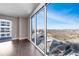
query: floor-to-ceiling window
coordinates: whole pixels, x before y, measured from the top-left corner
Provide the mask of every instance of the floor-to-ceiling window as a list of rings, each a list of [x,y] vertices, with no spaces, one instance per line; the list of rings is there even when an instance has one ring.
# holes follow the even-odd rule
[[[35,38],[36,38],[35,41],[36,39],[36,44],[40,49],[44,51],[46,50],[46,53],[48,55],[59,56],[63,56],[70,55],[79,56],[79,44],[78,46],[79,42],[79,10],[78,12],[79,8],[79,3],[50,3],[45,5],[46,8],[42,8],[35,14],[36,16],[35,15],[35,20],[34,22],[32,21],[35,25],[35,29],[34,27],[36,33]],[[33,25],[32,26],[33,28]],[[46,49],[45,48],[46,46]]]
[[[32,22],[31,25],[32,30],[31,28],[32,38],[32,42],[34,42],[41,50],[45,52],[45,38],[44,40],[45,35],[44,37],[45,31],[44,32],[45,28],[44,25],[45,27],[45,20],[44,22],[45,18],[45,15],[44,17],[45,13],[45,8],[44,7],[40,9],[37,13],[32,16],[31,21]]]
[[[45,26],[45,8],[44,7],[42,8],[37,12],[36,21],[36,45],[44,51],[45,51],[45,41],[44,37],[45,31],[44,32]]]
[[[0,40],[7,39],[11,39],[12,37],[12,22],[9,20],[0,19]]]
[[[79,8],[79,4],[71,3],[56,3],[52,4],[53,3],[47,5],[47,53],[48,55],[52,55],[59,56],[59,55],[63,56],[66,55],[64,56],[69,55],[79,56],[79,44],[78,46],[79,42],[79,10],[78,12]]]
[[[31,36],[32,34],[32,42],[34,42],[35,44],[36,38],[36,15],[32,16],[31,20],[32,24],[31,27],[33,28],[31,29],[32,33]]]

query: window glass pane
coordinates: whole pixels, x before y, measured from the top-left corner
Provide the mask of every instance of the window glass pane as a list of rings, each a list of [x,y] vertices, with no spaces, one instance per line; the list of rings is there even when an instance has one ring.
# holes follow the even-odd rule
[[[1,32],[4,32],[5,30],[5,28],[1,28]]]
[[[0,19],[0,37],[1,41],[3,39],[9,39],[10,38],[11,40],[12,35],[11,37],[12,31],[12,22],[9,20]],[[9,26],[8,27],[8,25],[9,25]]]
[[[1,33],[0,35],[0,40],[1,38]]]
[[[10,35],[11,34],[7,34],[8,38]]]
[[[5,34],[1,34],[1,36],[5,36]]]
[[[10,28],[5,28],[6,30],[6,32],[10,32]]]
[[[45,12],[44,14],[45,11],[43,7],[37,14],[36,27],[37,25],[37,33],[36,31],[37,35],[36,40],[36,45],[44,51],[45,50],[44,46],[45,47],[44,41],[45,43],[44,36],[44,29],[45,25],[44,27],[45,20],[44,22],[45,18],[44,20],[45,16]]]
[[[35,29],[35,16],[33,16],[31,20],[32,22],[32,27],[31,25],[32,29],[32,35],[31,33],[32,37],[32,40],[35,44],[35,36],[36,38]]]
[[[53,55],[57,56],[62,55],[60,56],[66,55],[70,55],[79,56],[79,4],[78,3],[74,4],[76,3],[56,3],[52,4],[48,4],[47,7],[47,54],[49,55]]]
[[[5,21],[1,21],[1,26],[6,26],[6,22]]]
[[[7,26],[10,26],[10,22],[7,22]]]

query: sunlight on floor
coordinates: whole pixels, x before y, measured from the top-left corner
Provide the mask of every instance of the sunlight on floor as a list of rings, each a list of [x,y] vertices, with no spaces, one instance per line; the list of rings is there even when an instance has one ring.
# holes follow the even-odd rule
[[[6,42],[0,43],[0,53],[3,55],[9,54],[8,55],[11,53],[12,53],[13,46],[12,45],[12,41],[8,41],[10,42]]]

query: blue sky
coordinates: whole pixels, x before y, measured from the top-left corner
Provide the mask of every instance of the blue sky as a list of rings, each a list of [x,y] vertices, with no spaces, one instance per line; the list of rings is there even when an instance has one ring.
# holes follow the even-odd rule
[[[64,4],[60,3],[53,3],[55,4],[51,3],[53,4],[48,4],[47,9],[47,28],[50,29],[79,29],[79,4],[77,3],[62,3]]]

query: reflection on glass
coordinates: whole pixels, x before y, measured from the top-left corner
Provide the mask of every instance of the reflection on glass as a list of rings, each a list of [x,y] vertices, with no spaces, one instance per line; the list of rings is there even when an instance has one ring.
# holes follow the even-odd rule
[[[36,35],[35,32],[35,16],[33,16],[31,20],[32,22],[32,27],[31,25],[32,29],[32,42],[36,43],[35,42]]]
[[[4,32],[6,30],[3,28],[1,28],[1,32]]]
[[[58,3],[54,3],[56,4],[48,4],[47,7],[47,54],[50,55],[59,56],[63,56],[70,55],[79,56],[79,4],[78,3],[74,4],[76,3],[62,3],[64,4]]]
[[[5,21],[1,21],[1,26],[6,26],[6,22]]]
[[[6,34],[1,34],[2,37],[6,36],[4,35]]]
[[[44,19],[45,21],[44,17],[45,13],[44,12],[44,8],[40,10],[37,14],[37,20],[36,18],[37,22],[36,20],[37,29],[36,32],[37,30],[36,35],[37,33],[36,40],[36,45],[44,51],[45,50],[44,45],[45,45],[44,42],[45,41],[44,38],[44,21],[45,23]]]
[[[13,33],[11,33],[12,27],[12,22],[10,20],[6,20],[2,19],[0,21],[0,40],[7,39],[11,39],[12,38],[11,34]],[[7,26],[8,25],[10,26]]]

